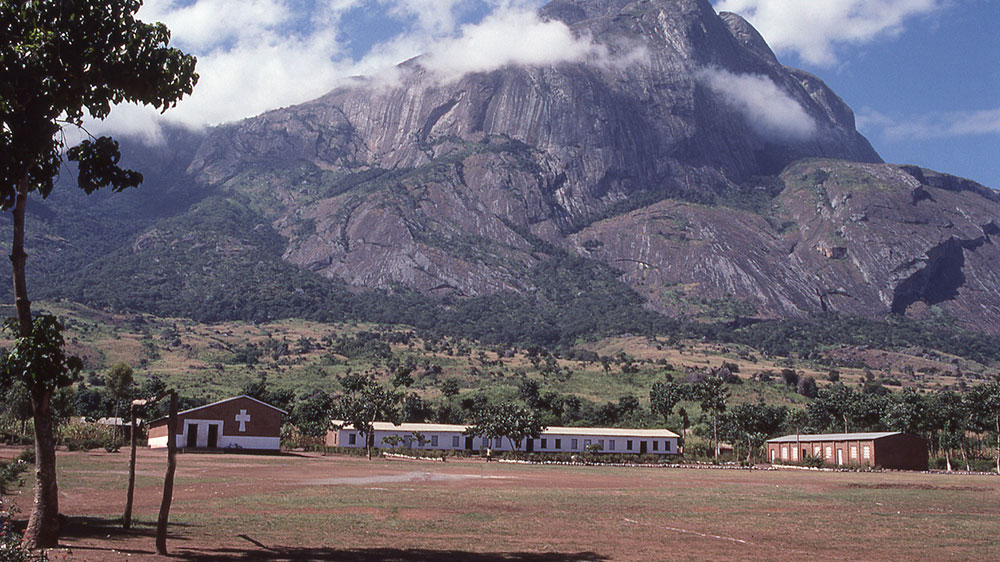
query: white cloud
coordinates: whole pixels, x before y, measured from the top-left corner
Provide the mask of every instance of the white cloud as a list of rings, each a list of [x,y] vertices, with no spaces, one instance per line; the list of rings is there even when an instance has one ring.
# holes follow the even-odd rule
[[[817,125],[813,118],[803,109],[801,105],[786,92],[782,90],[769,78],[763,75],[735,74],[716,68],[698,70],[696,75],[698,79],[742,114],[752,129],[764,138],[785,141],[806,140],[816,133]]]
[[[938,112],[902,118],[889,116],[866,107],[857,114],[858,129],[869,134],[875,134],[888,141],[940,139],[984,135],[1000,135],[1000,108],[972,111]]]
[[[545,65],[590,59],[596,61],[605,60],[608,55],[606,47],[595,44],[587,37],[576,37],[564,23],[556,21],[545,22],[538,18],[536,12],[515,8],[499,10],[476,24],[462,26],[460,36],[441,40],[432,46],[429,54],[420,62],[425,68],[446,79],[453,79],[469,73],[490,71],[509,65]]]
[[[402,19],[415,19],[418,27],[422,31],[433,35],[450,34],[455,30],[457,24],[455,14],[455,9],[466,0],[379,0],[382,4],[387,5],[389,14]]]
[[[909,20],[917,16],[930,14],[944,8],[945,0],[715,0],[715,8],[720,11],[730,11],[740,14],[758,29],[772,48],[779,52],[796,54],[807,63],[828,66],[837,63],[836,48],[843,44],[865,44],[884,36],[892,36],[901,32]]]
[[[154,143],[163,138],[159,127],[166,123],[195,128],[243,119],[272,109],[312,100],[360,75],[380,75],[391,81],[396,64],[423,54],[421,61],[438,78],[449,80],[471,72],[489,71],[508,65],[540,65],[586,60],[598,64],[631,64],[644,60],[638,50],[613,60],[606,49],[585,37],[575,37],[565,23],[541,21],[534,12],[543,0],[241,0],[147,0],[137,16],[145,21],[163,21],[173,32],[171,44],[198,57],[199,82],[193,93],[163,115],[151,109],[125,105],[115,109],[105,122],[87,122],[87,127],[94,135],[109,132],[138,136]],[[353,58],[341,34],[342,18],[349,17],[359,21],[372,16],[402,25],[405,31],[369,48],[360,58]],[[489,12],[478,23],[461,25],[477,7],[487,6]]]

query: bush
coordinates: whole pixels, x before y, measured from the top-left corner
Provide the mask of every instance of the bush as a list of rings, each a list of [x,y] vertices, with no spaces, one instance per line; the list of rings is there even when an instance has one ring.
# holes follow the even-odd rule
[[[71,451],[96,449],[101,448],[114,448],[117,441],[114,436],[113,428],[109,426],[102,426],[86,423],[72,423],[63,425],[59,429],[58,441]]]
[[[23,462],[27,464],[35,464],[36,460],[36,456],[35,449],[33,447],[22,450],[15,460]]]
[[[817,456],[809,455],[805,455],[802,459],[801,465],[806,467],[819,468],[825,466],[825,462],[821,457]]]
[[[15,509],[9,505],[5,498],[0,497],[0,561],[7,562],[21,562],[34,559],[29,551],[22,545],[22,537],[13,526],[11,519]]]

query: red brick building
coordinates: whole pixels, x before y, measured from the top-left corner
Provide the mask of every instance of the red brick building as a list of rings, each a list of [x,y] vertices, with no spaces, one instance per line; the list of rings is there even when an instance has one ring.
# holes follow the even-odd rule
[[[178,413],[176,440],[177,447],[187,449],[234,449],[276,451],[280,450],[280,431],[283,415],[288,415],[285,411],[256,399],[242,395]],[[151,422],[149,432],[149,447],[154,448],[167,448],[168,418],[162,418]]]
[[[908,470],[927,470],[929,460],[927,442],[923,438],[898,432],[878,432],[876,433],[853,433],[802,435],[788,435],[767,441],[767,458],[771,463],[802,464],[806,457],[820,458],[826,465],[837,466],[875,467]]]

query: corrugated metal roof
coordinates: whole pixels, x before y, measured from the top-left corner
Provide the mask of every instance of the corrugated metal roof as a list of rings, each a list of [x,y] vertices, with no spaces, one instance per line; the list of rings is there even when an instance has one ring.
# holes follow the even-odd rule
[[[665,429],[630,429],[608,428],[564,427],[548,427],[541,433],[545,435],[567,435],[613,437],[628,437],[675,438],[680,437],[675,433]],[[462,425],[415,423],[404,423],[397,425],[387,422],[374,422],[375,431],[430,432],[463,432],[470,426]],[[344,421],[333,421],[332,424],[338,426],[343,425]],[[352,427],[348,423],[346,427]]]
[[[832,441],[854,441],[873,440],[903,434],[900,432],[871,432],[867,433],[842,433],[820,434],[792,434],[769,440],[768,443],[807,442]]]
[[[245,395],[237,396],[217,401],[212,403],[182,411],[180,411],[176,414],[179,416],[214,406],[242,398],[246,398],[250,400],[280,412],[285,415],[289,413],[277,407],[252,397]],[[156,424],[162,421],[168,420],[168,416],[164,416],[149,423]]]

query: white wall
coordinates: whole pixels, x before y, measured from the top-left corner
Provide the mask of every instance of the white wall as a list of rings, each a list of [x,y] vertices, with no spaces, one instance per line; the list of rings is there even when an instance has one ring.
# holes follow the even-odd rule
[[[597,436],[584,433],[576,434],[552,434],[542,433],[541,437],[534,442],[534,452],[558,452],[581,453],[586,452],[586,445],[594,443],[603,443],[603,453],[640,453],[640,442],[646,442],[646,454],[678,454],[677,438],[671,437]],[[420,432],[426,437],[426,444],[421,448],[427,450],[465,450],[466,436],[459,432]],[[411,442],[409,448],[404,441],[395,448],[405,448],[420,449],[411,431],[375,430],[375,448],[380,449],[391,449],[391,445],[381,442],[384,437],[397,435],[405,440],[409,438]],[[339,429],[338,445],[344,447],[365,448],[365,438],[352,429]],[[489,448],[495,451],[513,451],[509,438],[504,438],[498,443],[494,441],[485,445],[482,437],[473,437],[472,450],[479,451]],[[518,450],[523,453],[526,449],[523,439],[519,444]],[[432,445],[432,436],[438,436],[438,446]],[[350,434],[355,434],[355,444],[350,444]],[[458,436],[458,446],[454,446],[453,438]],[[632,441],[632,449],[627,449],[628,441]],[[543,438],[547,442],[545,447],[540,446]],[[653,442],[656,442],[657,449],[653,450]],[[560,447],[555,447],[558,438]],[[615,448],[611,449],[613,440]],[[577,444],[573,448],[575,438]]]
[[[186,419],[180,432],[176,437],[176,444],[179,449],[187,446],[188,436],[193,426],[197,426],[196,447],[201,448],[208,447],[209,426],[214,425],[218,427],[218,448],[233,448],[263,450],[280,450],[280,437],[265,437],[242,435],[224,435],[223,430],[223,422],[219,420],[208,420]],[[167,436],[149,439],[148,446],[152,448],[167,448]]]

